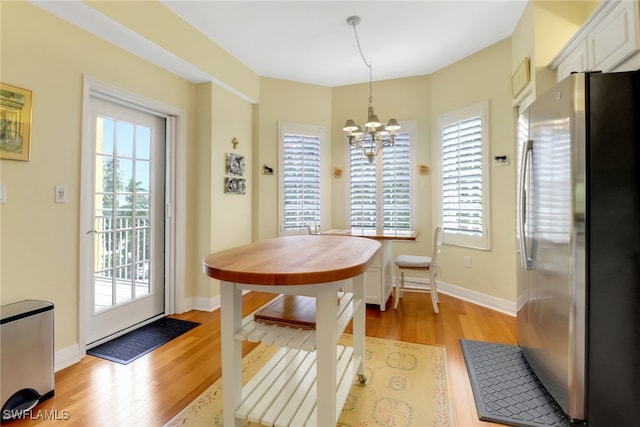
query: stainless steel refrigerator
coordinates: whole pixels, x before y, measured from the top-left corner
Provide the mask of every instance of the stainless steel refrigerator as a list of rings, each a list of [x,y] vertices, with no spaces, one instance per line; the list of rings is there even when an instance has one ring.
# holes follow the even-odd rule
[[[574,423],[598,427],[640,425],[640,71],[619,73],[582,73],[572,74],[536,100],[520,118],[524,129],[528,128],[528,138],[522,138],[519,157],[518,236],[521,268],[518,274],[518,341],[533,371]]]

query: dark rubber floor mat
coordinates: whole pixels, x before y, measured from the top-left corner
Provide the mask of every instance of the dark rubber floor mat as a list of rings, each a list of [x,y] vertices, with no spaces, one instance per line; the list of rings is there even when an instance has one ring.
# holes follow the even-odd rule
[[[530,367],[520,348],[516,346],[469,340],[460,340],[480,420],[500,423],[508,425],[523,427],[569,426],[570,424],[566,415],[540,382]]]
[[[125,365],[148,353],[166,343],[199,325],[199,323],[165,317],[160,319],[114,339],[97,346],[87,351],[88,354]]]

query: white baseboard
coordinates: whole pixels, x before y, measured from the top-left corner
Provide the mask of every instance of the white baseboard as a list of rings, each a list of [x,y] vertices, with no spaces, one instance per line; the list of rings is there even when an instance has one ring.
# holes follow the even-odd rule
[[[466,301],[506,314],[515,317],[516,315],[516,302],[510,301],[464,288],[444,282],[438,281],[438,291],[457,298]]]
[[[191,310],[195,310],[211,312],[219,308],[220,308],[220,297],[221,296],[217,295],[209,298],[201,297],[194,297],[185,299],[184,310],[186,312]]]
[[[85,352],[81,351],[78,343],[62,349],[55,352],[55,362],[54,367],[55,373],[81,361],[81,359],[85,356]]]
[[[438,280],[438,292],[466,301],[515,317],[516,315],[516,302],[513,302],[489,295],[451,284]],[[429,279],[407,277],[407,280],[417,284],[419,289],[421,283],[427,286],[429,282]]]
[[[515,317],[517,312],[517,303],[451,284],[442,281],[438,281],[438,291],[444,294],[509,315]],[[194,310],[206,311],[210,312],[220,308],[220,296],[219,295],[209,298],[196,297],[185,300],[185,311]],[[428,285],[428,279],[407,277],[407,281],[410,281],[420,287],[420,284]],[[249,291],[243,291],[244,294]]]
[[[184,302],[185,312],[192,310],[197,310],[211,312],[221,307],[220,295],[217,295],[209,298],[199,297],[187,298]],[[250,291],[244,289],[242,292],[243,295]]]

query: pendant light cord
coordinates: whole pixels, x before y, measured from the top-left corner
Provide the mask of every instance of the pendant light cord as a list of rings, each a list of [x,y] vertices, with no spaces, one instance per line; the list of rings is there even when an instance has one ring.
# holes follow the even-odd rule
[[[369,102],[371,104],[373,100],[372,93],[372,65],[366,59],[361,46],[358,34],[356,28],[356,22],[351,22],[352,27],[354,32],[355,38],[359,52],[364,63],[369,69],[369,87],[370,91]]]

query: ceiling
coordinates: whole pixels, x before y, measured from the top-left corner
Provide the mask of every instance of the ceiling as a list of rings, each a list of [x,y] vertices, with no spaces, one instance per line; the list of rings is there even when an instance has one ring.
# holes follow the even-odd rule
[[[289,80],[331,87],[366,82],[369,78],[369,71],[359,53],[353,29],[345,20],[354,14],[362,18],[357,31],[366,60],[372,64],[373,80],[380,80],[430,74],[511,35],[526,5],[527,0],[494,0],[360,1],[307,1],[301,0],[267,1],[159,0],[167,7],[260,76]],[[172,56],[122,25],[105,17],[86,3],[78,1],[28,1],[125,49],[192,81],[203,81],[207,77],[182,59]]]
[[[511,35],[526,4],[526,0],[413,1],[207,1],[161,0],[165,5],[259,75],[326,86],[337,86],[368,81],[369,73],[359,53],[352,28],[345,20],[355,14],[363,19],[356,29],[365,57],[373,65],[373,80],[380,80],[434,73],[438,70]]]

